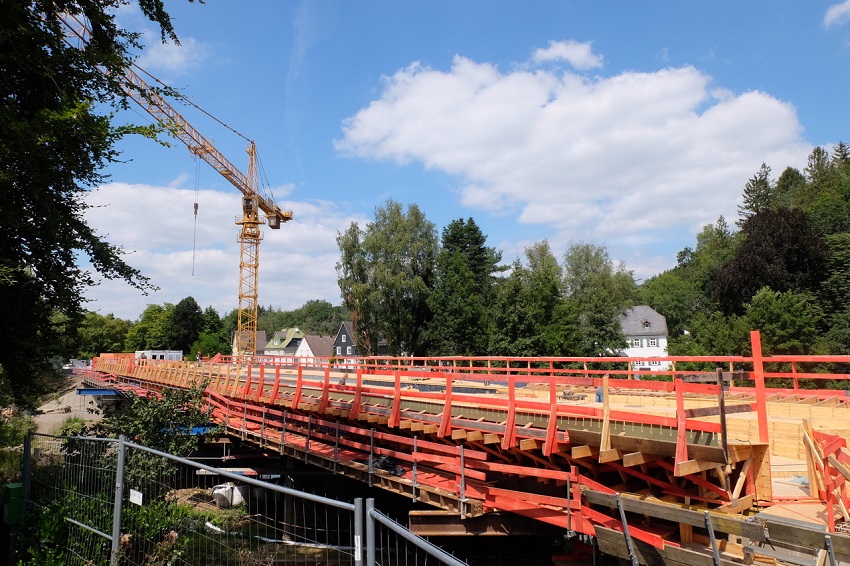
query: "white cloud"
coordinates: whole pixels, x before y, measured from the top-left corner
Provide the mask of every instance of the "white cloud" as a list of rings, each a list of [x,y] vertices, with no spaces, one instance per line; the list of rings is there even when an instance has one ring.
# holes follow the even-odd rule
[[[585,70],[602,67],[603,56],[592,53],[591,42],[582,43],[572,40],[567,41],[550,41],[547,48],[537,49],[533,55],[533,61],[538,63],[554,61],[566,61],[579,70]]]
[[[146,46],[136,63],[147,71],[156,72],[165,72],[178,76],[186,73],[200,66],[207,58],[209,54],[209,46],[191,37],[180,37],[180,46],[172,43],[162,43],[159,37],[150,32],[147,35]]]
[[[416,161],[462,179],[461,203],[497,214],[508,213],[529,224],[543,224],[556,230],[550,241],[597,241],[625,250],[627,245],[664,243],[669,233],[714,222],[721,213],[732,222],[744,183],[764,162],[777,168],[801,164],[812,148],[802,140],[802,129],[793,106],[760,91],[735,94],[713,85],[711,77],[693,67],[669,68],[647,73],[625,72],[614,76],[590,78],[579,74],[519,71],[502,73],[492,65],[457,56],[448,72],[414,64],[387,78],[382,96],[344,122],[344,138],[335,141],[336,149],[348,155],[404,163]],[[631,257],[623,257],[631,269]]]
[[[850,0],[845,0],[844,2],[832,5],[826,11],[823,22],[824,27],[828,28],[833,25],[838,25],[850,21]]]
[[[111,243],[126,249],[128,263],[150,278],[162,290],[146,296],[119,281],[104,281],[88,295],[98,299],[86,305],[89,309],[134,321],[148,304],[176,303],[188,296],[193,296],[202,308],[211,305],[222,315],[236,308],[238,299],[239,246],[237,242],[238,228],[234,222],[241,213],[240,194],[203,190],[198,192],[199,209],[196,226],[193,211],[195,190],[111,182],[88,194],[87,202],[93,207],[86,212],[86,221]],[[290,310],[312,299],[325,299],[334,304],[340,304],[335,269],[339,254],[335,238],[355,220],[362,224],[366,219],[343,216],[332,202],[280,202],[281,207],[296,209],[296,217],[278,230],[265,229],[260,249],[259,288],[260,304]]]

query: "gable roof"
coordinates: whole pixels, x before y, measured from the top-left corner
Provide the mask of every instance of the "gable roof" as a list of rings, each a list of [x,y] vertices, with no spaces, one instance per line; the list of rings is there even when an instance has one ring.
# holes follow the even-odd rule
[[[306,343],[313,355],[317,357],[331,357],[333,350],[333,338],[329,336],[305,335],[303,339]]]
[[[645,305],[640,305],[627,310],[621,321],[621,331],[626,336],[667,336],[668,331],[665,317],[650,307]]]
[[[290,345],[293,340],[301,340],[305,335],[299,328],[295,327],[293,328],[285,328],[275,332],[274,333],[266,345],[266,349],[283,349]],[[280,343],[276,345],[274,343],[275,339],[279,339]],[[259,342],[259,336],[258,338],[258,344]]]

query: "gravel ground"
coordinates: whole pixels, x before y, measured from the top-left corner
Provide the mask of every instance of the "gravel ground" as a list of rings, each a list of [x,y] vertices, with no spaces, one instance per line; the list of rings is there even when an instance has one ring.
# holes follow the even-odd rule
[[[82,378],[70,375],[64,388],[57,392],[53,398],[39,408],[40,413],[34,416],[37,432],[47,434],[55,434],[67,419],[75,417],[91,422],[95,422],[100,419],[100,415],[90,414],[87,409],[94,408],[95,404],[88,404],[93,400],[93,396],[83,396],[76,393],[77,389],[81,384]]]

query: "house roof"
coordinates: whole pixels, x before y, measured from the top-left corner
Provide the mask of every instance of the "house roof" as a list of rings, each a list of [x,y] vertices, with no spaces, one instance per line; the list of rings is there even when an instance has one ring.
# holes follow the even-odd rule
[[[650,307],[645,305],[640,305],[627,310],[621,321],[621,331],[626,336],[667,336],[668,331],[665,317]]]
[[[312,353],[313,356],[320,357],[331,357],[333,350],[333,337],[327,336],[309,335],[305,335],[304,340]]]
[[[275,332],[266,345],[266,349],[283,349],[290,345],[293,340],[301,340],[305,335],[299,328],[295,327],[293,328],[285,328]],[[273,344],[274,340],[279,338],[280,342],[278,345]]]

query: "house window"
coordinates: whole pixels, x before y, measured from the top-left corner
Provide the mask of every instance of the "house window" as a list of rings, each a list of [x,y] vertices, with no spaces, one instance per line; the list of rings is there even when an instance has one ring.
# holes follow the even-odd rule
[[[651,323],[648,321],[644,321],[643,323],[643,327],[648,329],[649,328],[651,327]]]
[[[337,346],[336,349],[336,353],[337,355],[341,355],[342,348],[340,347],[342,346]]]
[[[651,347],[656,347],[658,346],[658,342],[657,338],[652,338],[648,339],[648,346]]]
[[[631,340],[631,343],[632,347],[636,348],[640,348],[642,345],[642,340],[639,338],[635,338]]]
[[[346,349],[346,353],[347,355],[351,355],[351,346],[347,346]]]
[[[346,342],[346,335],[342,334],[344,335],[341,335],[341,342],[344,343]]]
[[[660,365],[660,362],[655,360],[652,360],[648,363],[653,366],[657,366]]]

